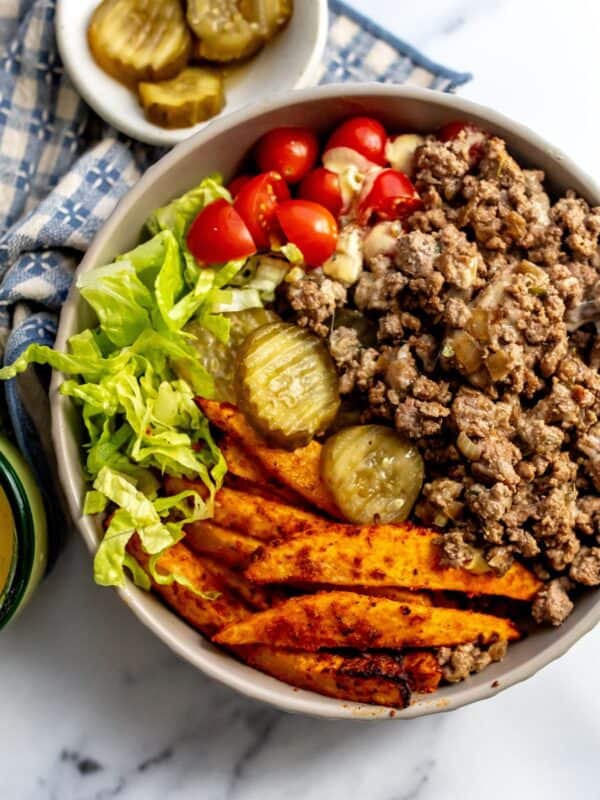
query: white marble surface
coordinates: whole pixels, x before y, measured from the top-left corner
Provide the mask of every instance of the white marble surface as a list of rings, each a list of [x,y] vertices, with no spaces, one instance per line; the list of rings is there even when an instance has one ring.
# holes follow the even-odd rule
[[[72,539],[59,565],[17,624],[1,634],[0,798],[8,800],[227,800],[344,800],[349,797],[372,800],[521,800],[599,799],[600,707],[597,672],[600,655],[600,634],[593,633],[533,679],[486,702],[435,718],[393,723],[330,723],[288,716],[246,700],[207,679],[179,661],[132,617],[115,595],[92,585],[90,560],[79,539]],[[435,58],[457,68],[471,70],[476,78],[461,93],[523,119],[576,157],[592,171],[600,172],[598,141],[600,111],[594,86],[600,70],[600,5],[592,0],[433,0],[415,5],[382,0],[354,0],[356,6],[376,17]]]

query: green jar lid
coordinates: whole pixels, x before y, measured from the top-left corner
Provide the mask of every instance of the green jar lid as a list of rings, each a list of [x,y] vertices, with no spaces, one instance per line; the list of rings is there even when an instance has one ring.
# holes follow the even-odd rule
[[[0,628],[4,627],[27,603],[45,572],[47,561],[47,525],[42,497],[32,472],[22,456],[7,438],[0,435]]]

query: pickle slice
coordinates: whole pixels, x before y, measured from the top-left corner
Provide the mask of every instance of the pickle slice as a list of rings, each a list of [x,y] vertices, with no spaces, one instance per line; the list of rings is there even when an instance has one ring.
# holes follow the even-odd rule
[[[240,0],[239,7],[241,12],[245,19],[252,23],[257,23],[260,33],[266,40],[270,40],[281,29],[289,22],[293,12],[293,0]]]
[[[323,447],[321,458],[321,473],[340,510],[350,522],[362,524],[399,522],[405,520],[409,515],[422,487],[424,476],[424,464],[420,454],[414,445],[391,429],[380,425],[357,425],[345,429],[328,438]]]
[[[267,325],[250,334],[240,349],[237,382],[239,404],[251,423],[272,444],[292,449],[308,444],[314,436],[324,432],[335,417],[340,404],[337,374],[326,348],[318,337],[292,324],[279,322]]]
[[[192,37],[187,27],[179,0],[102,0],[93,13],[88,29],[88,42],[94,58],[102,69],[126,85],[133,86],[140,81],[161,81],[175,76],[187,64],[192,48]]]
[[[238,403],[235,388],[235,376],[238,351],[249,334],[260,327],[279,320],[275,312],[260,307],[227,314],[231,324],[228,343],[224,344],[197,321],[191,321],[184,329],[195,337],[191,341],[198,354],[199,361],[213,377],[215,390],[214,399],[223,402]],[[173,366],[179,377],[186,379],[185,363],[178,363]]]
[[[234,0],[188,0],[187,11],[187,19],[190,27],[199,40],[195,53],[196,56],[203,59],[225,63],[251,56],[261,48],[265,41],[256,22],[249,22],[240,11],[238,2]]]
[[[158,83],[141,82],[138,86],[139,99],[148,120],[157,125],[167,128],[179,128],[188,127],[214,116],[222,110],[225,102],[222,76],[217,71],[199,67],[187,67],[174,78]]]

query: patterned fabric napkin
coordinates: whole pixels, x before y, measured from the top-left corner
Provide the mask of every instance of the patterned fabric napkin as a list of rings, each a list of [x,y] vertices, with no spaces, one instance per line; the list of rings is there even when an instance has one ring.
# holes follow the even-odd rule
[[[57,317],[70,286],[74,270],[93,237],[121,197],[164,151],[132,141],[99,119],[77,95],[62,67],[54,35],[55,0],[2,0],[0,16],[0,356],[9,364],[32,342],[52,344],[56,333]],[[319,82],[368,81],[407,83],[451,92],[471,76],[454,72],[432,63],[417,51],[337,0],[330,3],[330,30]],[[20,448],[33,467],[47,496],[53,534],[54,552],[60,547],[60,533],[66,529],[57,509],[47,396],[48,374],[42,369],[32,371],[5,386],[9,424]]]

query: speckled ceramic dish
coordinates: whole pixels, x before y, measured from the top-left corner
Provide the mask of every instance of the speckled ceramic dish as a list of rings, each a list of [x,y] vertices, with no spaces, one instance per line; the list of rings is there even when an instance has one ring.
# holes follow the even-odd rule
[[[504,138],[520,163],[544,169],[556,191],[571,188],[594,204],[600,204],[600,189],[563,154],[530,130],[493,111],[457,97],[420,89],[375,85],[337,85],[306,90],[248,107],[217,121],[173,150],[148,172],[125,197],[94,240],[79,269],[84,272],[135,246],[142,223],[151,211],[186,191],[199,177],[219,169],[226,178],[234,174],[240,158],[262,133],[278,125],[303,125],[326,131],[340,119],[351,114],[377,115],[389,128],[430,131],[453,119],[470,119]],[[129,585],[119,593],[136,615],[178,654],[210,676],[247,695],[289,711],[330,718],[359,719],[410,718],[452,709],[486,698],[530,676],[561,655],[600,620],[600,592],[591,592],[581,598],[574,612],[559,629],[539,631],[511,647],[506,659],[461,683],[443,688],[433,695],[416,697],[408,709],[400,711],[331,699],[287,685],[242,664],[216,648],[152,596]],[[56,393],[62,377],[55,375],[52,394],[53,432],[62,482],[74,518],[91,552],[96,549],[99,532],[93,518],[81,516],[81,501],[85,490],[76,412],[68,399]],[[57,346],[64,350],[68,338],[93,322],[80,296],[74,291],[63,308]]]

